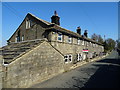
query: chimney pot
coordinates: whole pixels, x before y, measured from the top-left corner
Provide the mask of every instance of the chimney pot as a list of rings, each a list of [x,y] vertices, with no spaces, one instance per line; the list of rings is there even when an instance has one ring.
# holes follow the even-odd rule
[[[78,29],[76,30],[79,35],[81,35],[81,30],[80,26],[76,28]]]
[[[88,32],[87,32],[88,30],[85,30],[84,35],[86,37],[88,37],[87,33],[88,34]]]

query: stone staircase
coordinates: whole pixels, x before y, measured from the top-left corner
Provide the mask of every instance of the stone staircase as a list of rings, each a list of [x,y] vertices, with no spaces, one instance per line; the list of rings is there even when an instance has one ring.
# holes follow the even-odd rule
[[[44,41],[42,40],[30,40],[32,41],[27,41],[15,43],[12,43],[8,45],[1,48],[0,50],[0,54],[2,54],[4,60],[4,64],[8,64],[15,60],[17,58],[21,55],[25,53],[33,48],[37,46]]]

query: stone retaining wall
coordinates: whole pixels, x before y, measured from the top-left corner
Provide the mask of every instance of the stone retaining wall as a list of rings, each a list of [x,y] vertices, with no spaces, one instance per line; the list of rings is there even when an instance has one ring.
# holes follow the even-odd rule
[[[62,72],[64,72],[64,66],[63,59],[64,57],[52,47],[49,43],[45,41],[45,42],[42,43],[38,46],[21,57],[17,59],[10,64],[6,67],[7,72],[4,75],[5,79],[4,80],[4,88],[25,88],[30,86],[38,82],[40,82],[47,79],[52,77]]]

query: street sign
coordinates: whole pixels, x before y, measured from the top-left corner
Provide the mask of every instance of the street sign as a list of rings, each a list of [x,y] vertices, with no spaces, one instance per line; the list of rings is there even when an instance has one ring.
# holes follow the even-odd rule
[[[84,52],[88,52],[90,50],[86,49],[81,50]]]

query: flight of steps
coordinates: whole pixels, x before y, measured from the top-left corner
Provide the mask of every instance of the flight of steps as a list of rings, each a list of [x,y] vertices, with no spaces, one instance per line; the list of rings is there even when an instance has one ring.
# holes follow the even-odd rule
[[[16,58],[20,55],[24,53],[37,46],[44,41],[42,40],[30,40],[32,41],[27,41],[15,43],[10,44],[1,48],[0,53],[1,54],[2,54],[4,60],[4,64],[8,64],[12,62],[14,59],[15,61],[15,57]]]

